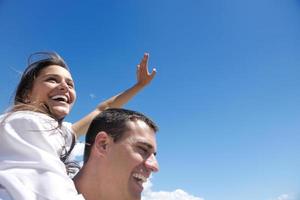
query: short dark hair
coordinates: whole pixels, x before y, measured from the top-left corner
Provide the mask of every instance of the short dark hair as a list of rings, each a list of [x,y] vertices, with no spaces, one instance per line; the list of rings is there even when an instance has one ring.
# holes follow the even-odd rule
[[[91,148],[95,140],[96,135],[100,132],[103,131],[113,138],[113,141],[116,142],[121,139],[125,132],[129,130],[126,122],[131,121],[135,121],[139,120],[143,121],[151,128],[156,132],[158,131],[157,125],[149,118],[143,114],[139,112],[131,110],[120,108],[113,108],[105,110],[95,117],[91,123],[87,132],[85,141],[86,141],[84,152],[84,163],[86,163],[88,159],[90,154]]]

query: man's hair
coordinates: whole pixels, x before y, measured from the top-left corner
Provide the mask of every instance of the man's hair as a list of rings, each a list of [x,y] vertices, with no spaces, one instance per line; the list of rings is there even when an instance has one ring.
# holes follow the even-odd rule
[[[129,110],[120,108],[112,108],[106,110],[102,112],[94,118],[90,125],[86,135],[86,138],[84,154],[84,163],[86,163],[89,157],[92,145],[94,144],[95,138],[98,133],[102,131],[106,132],[111,138],[112,136],[114,143],[121,139],[125,132],[129,130],[127,123],[129,121],[135,121],[140,120],[144,122],[151,128],[156,132],[158,131],[158,127],[151,119],[147,117],[143,114],[136,111]]]

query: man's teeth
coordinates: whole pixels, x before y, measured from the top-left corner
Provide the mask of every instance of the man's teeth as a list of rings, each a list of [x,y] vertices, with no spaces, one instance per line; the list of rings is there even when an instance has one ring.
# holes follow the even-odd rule
[[[66,96],[62,95],[56,95],[52,97],[51,98],[51,99],[56,100],[67,102],[68,100],[68,98]]]
[[[146,182],[147,180],[147,178],[141,174],[135,173],[134,172],[133,177],[134,177],[142,181],[142,182]]]

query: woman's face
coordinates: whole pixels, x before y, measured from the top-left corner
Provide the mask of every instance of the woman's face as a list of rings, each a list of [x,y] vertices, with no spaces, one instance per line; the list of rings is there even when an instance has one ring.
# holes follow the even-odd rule
[[[39,108],[43,109],[43,105],[46,105],[50,111],[52,115],[58,119],[62,119],[69,113],[76,98],[76,94],[73,80],[69,71],[62,67],[58,65],[50,65],[40,71],[39,75],[34,79],[32,90],[29,92],[27,101],[29,101],[31,105],[37,106]]]

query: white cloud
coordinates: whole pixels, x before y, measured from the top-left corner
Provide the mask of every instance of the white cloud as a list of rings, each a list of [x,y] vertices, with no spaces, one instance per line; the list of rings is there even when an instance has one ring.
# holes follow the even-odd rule
[[[202,198],[193,196],[187,193],[183,190],[181,189],[177,189],[173,191],[169,192],[170,191],[152,191],[152,184],[150,179],[149,181],[145,183],[144,188],[145,188],[143,193],[142,200],[205,200]]]
[[[71,153],[69,159],[70,160],[77,160],[81,161],[83,159],[79,159],[83,156],[85,143],[79,142],[74,146],[74,148]]]
[[[288,194],[284,194],[280,195],[277,199],[278,200],[289,200],[290,199]]]
[[[294,194],[282,194],[278,196],[275,200],[299,200],[300,199],[298,195]]]

